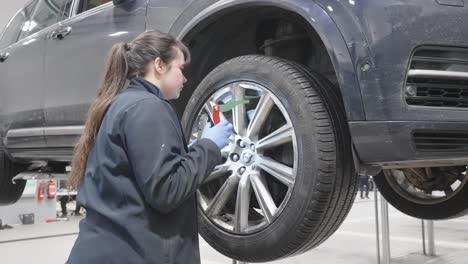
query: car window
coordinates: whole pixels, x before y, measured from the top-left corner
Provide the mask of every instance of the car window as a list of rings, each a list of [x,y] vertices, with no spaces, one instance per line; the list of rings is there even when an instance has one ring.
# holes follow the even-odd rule
[[[59,18],[63,18],[63,11],[69,0],[39,0],[38,4],[31,19],[25,22],[23,27],[23,31],[20,37],[21,38],[28,36],[46,28],[56,23]]]
[[[21,10],[12,18],[10,22],[5,29],[2,36],[0,40],[0,49],[10,45],[16,42],[22,30],[25,23],[30,17],[35,5],[37,1],[33,1],[27,6]]]
[[[99,6],[107,3],[111,1],[112,0],[81,0],[79,9],[79,13],[86,11]]]
[[[61,11],[62,9],[60,17],[59,16],[58,21],[61,21],[66,19],[70,17],[70,13],[72,12],[72,8],[73,0],[65,0],[59,1],[55,0],[58,2],[60,2],[61,6],[60,7]]]

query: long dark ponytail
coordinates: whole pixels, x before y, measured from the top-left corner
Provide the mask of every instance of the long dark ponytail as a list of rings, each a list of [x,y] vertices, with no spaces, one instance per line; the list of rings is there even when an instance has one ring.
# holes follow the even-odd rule
[[[121,92],[126,86],[127,80],[135,76],[146,76],[148,65],[160,56],[162,62],[169,63],[176,58],[177,49],[181,50],[185,57],[187,64],[190,60],[190,53],[185,45],[170,35],[156,31],[149,31],[141,34],[130,43],[118,43],[112,46],[109,52],[103,80],[96,97],[89,110],[85,125],[84,131],[74,149],[71,174],[69,179],[72,186],[79,189],[84,174],[89,153],[94,145],[99,128],[106,112],[115,96]]]

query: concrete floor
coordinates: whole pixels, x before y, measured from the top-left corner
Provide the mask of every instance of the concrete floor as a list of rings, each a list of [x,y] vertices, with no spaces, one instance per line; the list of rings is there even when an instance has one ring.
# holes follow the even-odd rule
[[[426,257],[422,255],[421,228],[421,221],[402,214],[390,207],[389,213],[390,217],[391,249],[392,263],[399,264],[456,264],[467,263],[468,251],[468,216],[452,220],[435,222],[436,251],[437,257]],[[273,262],[277,264],[299,264],[322,263],[345,264],[377,264],[374,210],[374,199],[364,200],[357,198],[353,207],[345,222],[333,236],[320,246],[302,255]],[[79,217],[72,216],[68,222],[40,223],[29,226],[16,226],[12,229],[0,231],[0,256],[2,256],[2,263],[64,263],[77,236]],[[214,251],[206,242],[201,241],[200,247],[203,264],[217,264],[232,263],[231,260]],[[42,236],[50,236],[42,239],[30,239]]]

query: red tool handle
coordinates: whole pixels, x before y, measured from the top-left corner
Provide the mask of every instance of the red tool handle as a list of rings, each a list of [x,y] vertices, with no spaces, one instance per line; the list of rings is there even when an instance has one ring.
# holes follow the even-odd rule
[[[220,106],[218,105],[213,105],[212,108],[212,114],[214,125],[218,124],[220,121]]]

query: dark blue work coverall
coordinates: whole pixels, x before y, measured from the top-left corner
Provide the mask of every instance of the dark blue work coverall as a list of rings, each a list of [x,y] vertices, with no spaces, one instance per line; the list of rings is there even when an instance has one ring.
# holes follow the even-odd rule
[[[181,264],[200,263],[198,242],[196,190],[213,168],[221,162],[220,150],[215,143],[207,139],[201,139],[188,151],[177,114],[169,103],[163,100],[158,88],[142,78],[134,78],[127,89],[115,97],[103,119],[94,145],[88,157],[85,173],[77,198],[78,202],[86,209],[87,215],[80,223],[80,231],[67,263],[91,264],[96,263],[174,263]]]

